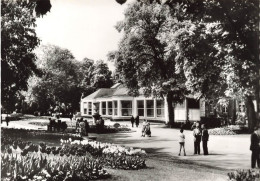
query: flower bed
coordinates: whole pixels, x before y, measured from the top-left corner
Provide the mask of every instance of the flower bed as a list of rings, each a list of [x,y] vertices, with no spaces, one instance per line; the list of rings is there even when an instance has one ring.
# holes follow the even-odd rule
[[[219,128],[209,129],[208,132],[210,135],[235,135],[236,133],[229,128],[223,127],[225,128]]]
[[[111,133],[122,132],[126,132],[131,131],[131,129],[124,127],[119,127],[109,126],[105,125],[104,128],[105,129],[100,130],[100,129],[98,130],[96,126],[97,125],[89,125],[89,128],[88,133]],[[31,122],[28,124],[30,124],[38,126],[45,126],[45,128],[48,124],[49,126],[49,122],[43,121],[45,122]],[[70,130],[72,129],[68,129],[64,131],[67,132],[75,132],[75,130],[73,131]],[[70,126],[71,126],[71,123],[69,122],[66,123]],[[73,124],[74,128],[76,128],[76,124]]]
[[[50,140],[54,140],[67,139],[71,138],[74,140],[82,140],[82,139],[79,135],[70,133],[63,133],[49,132],[42,130],[34,130],[20,129],[16,129],[10,128],[12,129],[6,128],[1,128],[1,133],[2,137],[6,135],[7,135],[12,138],[16,138],[31,139],[31,138],[35,139]]]
[[[107,172],[102,167],[98,160],[95,160],[87,157],[69,156],[70,157],[62,156],[52,156],[45,153],[37,154],[30,153],[24,156],[18,153],[16,154],[11,154],[5,153],[1,155],[1,172],[2,180],[29,180],[27,179],[36,180],[83,180],[96,179],[105,178],[109,176]]]
[[[110,175],[103,168],[103,164],[100,160],[95,158],[88,154],[81,154],[79,149],[76,146],[75,150],[69,150],[69,152],[65,152],[62,147],[50,147],[43,143],[37,144],[33,144],[30,142],[26,142],[19,139],[14,139],[5,135],[2,137],[1,152],[1,170],[2,180],[69,180],[84,180],[106,178]]]
[[[260,180],[260,171],[258,170],[250,169],[248,170],[238,170],[228,173],[228,180],[231,181],[256,181]]]
[[[146,155],[145,151],[140,149],[126,148],[118,145],[107,143],[102,143],[94,141],[90,141],[86,140],[81,141],[75,140],[76,141],[66,140],[61,140],[62,144],[64,145],[63,148],[67,148],[65,150],[69,149],[70,150],[76,150],[71,152],[77,153],[77,147],[80,152],[84,154],[86,152],[90,153],[93,157],[97,158],[106,166],[108,166],[112,168],[127,169],[141,169],[146,167],[145,160],[145,155]]]
[[[2,180],[49,180],[47,181],[56,180],[84,180],[106,178],[108,177],[108,173],[102,168],[106,166],[111,168],[126,169],[140,169],[146,167],[144,158],[145,152],[140,149],[127,148],[109,143],[102,143],[94,141],[82,140],[74,139],[70,138],[66,140],[60,139],[62,146],[49,146],[45,143],[33,144],[32,142],[23,140],[19,137],[24,132],[26,136],[33,135],[45,135],[45,133],[41,131],[18,130],[19,133],[13,131],[8,130],[2,131],[1,158],[1,168]]]
[[[29,122],[28,124],[39,126],[45,126],[45,127],[50,124],[49,123],[46,119],[46,122]]]

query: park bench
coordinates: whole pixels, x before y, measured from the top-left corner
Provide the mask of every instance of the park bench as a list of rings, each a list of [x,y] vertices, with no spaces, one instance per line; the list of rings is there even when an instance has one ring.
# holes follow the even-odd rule
[[[66,122],[61,122],[61,120],[59,120],[56,122],[55,120],[51,119],[50,118],[50,122],[48,126],[47,124],[47,130],[50,131],[57,131],[59,132],[60,130],[65,131],[66,128],[67,130],[67,126]]]

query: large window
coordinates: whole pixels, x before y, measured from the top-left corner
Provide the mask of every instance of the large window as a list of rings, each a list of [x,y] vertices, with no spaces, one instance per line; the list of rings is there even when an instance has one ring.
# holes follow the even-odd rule
[[[223,113],[227,114],[228,110],[228,106],[227,105],[223,105],[221,106],[222,110],[222,114]]]
[[[148,100],[146,101],[147,109],[147,117],[154,117],[154,100]]]
[[[138,100],[137,103],[137,112],[139,116],[144,116],[144,100]]]
[[[164,117],[164,101],[162,100],[156,100],[156,107],[157,113],[157,117]]]
[[[199,100],[193,99],[187,99],[188,101],[188,108],[193,109],[199,109],[200,107]]]
[[[88,115],[92,115],[92,103],[90,102],[88,102]]]
[[[84,114],[87,114],[87,102],[84,102],[83,104],[83,108]]]
[[[102,115],[106,115],[106,102],[102,102]]]
[[[118,115],[118,114],[117,111],[118,113],[117,109],[118,111],[118,106],[117,101],[113,101],[114,107],[114,115]]]
[[[113,108],[112,105],[112,101],[109,101],[108,104],[108,115],[112,115]]]
[[[215,110],[214,106],[211,102],[209,105],[209,112],[210,114],[214,114],[214,110]]]
[[[121,101],[122,116],[131,116],[132,114],[132,101]]]

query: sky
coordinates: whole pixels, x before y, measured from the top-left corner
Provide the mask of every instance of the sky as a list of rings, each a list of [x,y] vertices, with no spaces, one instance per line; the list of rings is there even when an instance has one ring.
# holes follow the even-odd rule
[[[41,18],[37,18],[37,26],[36,31],[37,35],[41,40],[42,45],[51,44],[56,45],[62,48],[66,48],[71,51],[77,60],[81,61],[85,57],[90,59],[107,61],[107,55],[109,51],[116,50],[119,42],[122,36],[115,28],[116,23],[124,18],[124,11],[131,1],[128,0],[126,4],[121,5],[116,2],[116,0],[51,0],[52,7],[50,12]],[[115,70],[112,62],[108,62],[108,65],[111,70]]]

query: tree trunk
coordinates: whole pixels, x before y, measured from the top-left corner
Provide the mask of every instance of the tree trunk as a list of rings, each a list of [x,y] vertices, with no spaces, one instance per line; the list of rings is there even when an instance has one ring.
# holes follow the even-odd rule
[[[234,125],[236,120],[236,115],[237,109],[236,106],[237,108],[236,104],[236,100],[234,99],[232,99],[232,117],[231,124]]]
[[[175,118],[174,112],[174,108],[172,104],[173,103],[172,94],[170,91],[167,95],[166,100],[167,100],[168,110],[168,117],[169,115],[168,120],[169,120],[167,124],[169,125],[167,126],[173,127]]]
[[[253,101],[251,96],[247,96],[246,98],[246,102],[247,112],[246,110],[248,121],[248,127],[250,132],[253,132],[254,127],[257,126],[256,115],[254,107]]]

